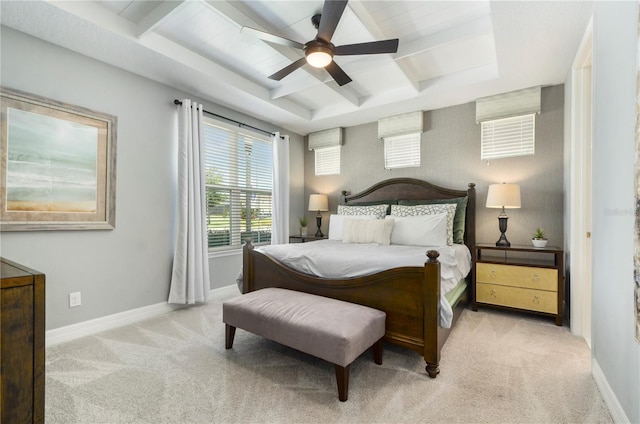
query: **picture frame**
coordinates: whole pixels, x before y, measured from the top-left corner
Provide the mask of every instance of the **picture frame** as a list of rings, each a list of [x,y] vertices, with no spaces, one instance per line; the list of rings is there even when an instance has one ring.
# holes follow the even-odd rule
[[[637,38],[636,75],[636,116],[635,139],[636,156],[635,167],[635,243],[634,266],[634,295],[635,334],[636,342],[640,344],[640,161],[639,157],[640,153],[640,33]],[[638,16],[638,24],[640,27],[640,10]]]
[[[0,87],[0,112],[1,116],[0,135],[0,231],[83,230],[110,230],[115,228],[117,117],[112,115],[65,103],[5,87]]]

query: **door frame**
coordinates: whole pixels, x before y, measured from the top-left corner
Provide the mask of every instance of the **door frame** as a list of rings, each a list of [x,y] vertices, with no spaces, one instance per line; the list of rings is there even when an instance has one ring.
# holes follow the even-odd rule
[[[570,226],[569,237],[570,303],[570,327],[573,334],[584,337],[590,345],[591,333],[591,314],[592,310],[591,287],[592,282],[591,273],[592,258],[590,246],[591,216],[592,209],[591,198],[591,151],[592,117],[592,64],[593,42],[593,17],[589,22],[572,66],[571,127],[571,135],[570,212],[569,218]]]

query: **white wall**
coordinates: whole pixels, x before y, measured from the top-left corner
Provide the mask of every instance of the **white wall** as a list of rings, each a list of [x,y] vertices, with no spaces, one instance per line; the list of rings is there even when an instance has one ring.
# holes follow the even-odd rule
[[[635,120],[636,73],[638,25],[638,2],[596,2],[594,9],[594,43],[593,66],[594,87],[593,134],[593,280],[592,347],[595,367],[599,367],[629,420],[634,423],[640,423],[640,344],[635,341],[633,304],[634,272],[633,268],[634,246],[634,161],[636,157],[634,136]],[[611,213],[615,208],[621,213]]]
[[[116,229],[111,231],[0,232],[0,255],[46,273],[46,326],[48,330],[167,301],[172,261],[176,191],[176,109],[173,99],[188,97],[201,102],[197,97],[83,56],[5,27],[1,27],[1,85],[118,116],[116,195]],[[211,288],[233,284],[240,268],[242,254],[211,259]],[[301,181],[303,174],[302,136],[291,134],[292,181]],[[204,101],[206,109],[270,131],[280,130],[271,125]],[[292,187],[292,217],[302,213],[302,186]],[[68,309],[68,292],[82,292],[82,306]],[[296,222],[291,222],[292,231],[297,228]]]

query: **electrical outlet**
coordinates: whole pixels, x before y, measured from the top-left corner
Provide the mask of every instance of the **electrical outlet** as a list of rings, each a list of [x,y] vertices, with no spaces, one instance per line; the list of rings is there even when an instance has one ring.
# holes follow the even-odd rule
[[[81,304],[81,292],[75,292],[69,294],[69,306],[70,308],[80,306]]]

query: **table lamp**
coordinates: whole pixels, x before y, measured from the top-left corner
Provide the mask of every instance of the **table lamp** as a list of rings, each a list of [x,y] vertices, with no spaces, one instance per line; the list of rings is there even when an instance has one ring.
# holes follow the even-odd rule
[[[499,224],[499,228],[501,235],[499,239],[496,243],[496,246],[505,247],[509,247],[510,243],[507,239],[505,234],[507,230],[507,223],[508,217],[505,211],[506,208],[520,208],[521,206],[520,186],[517,184],[511,184],[503,183],[501,184],[491,184],[489,187],[486,203],[486,208],[503,208],[499,216],[498,215]]]
[[[322,211],[328,211],[328,199],[327,195],[323,194],[311,194],[309,200],[309,211],[317,211],[316,219],[317,227],[317,231],[315,234],[316,237],[323,237],[323,233],[321,231],[321,223],[322,217],[320,213]]]

